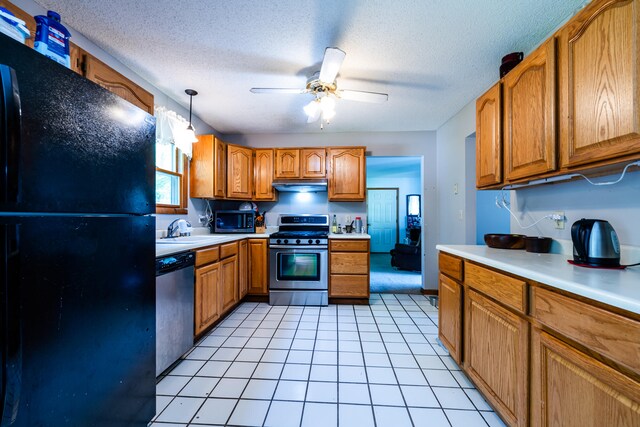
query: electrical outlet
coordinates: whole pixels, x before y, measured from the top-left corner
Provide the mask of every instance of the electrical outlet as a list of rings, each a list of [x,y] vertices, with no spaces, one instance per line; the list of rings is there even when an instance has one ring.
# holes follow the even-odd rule
[[[453,191],[454,195],[457,195],[459,192],[458,184],[456,182],[453,187]]]
[[[554,217],[555,227],[557,229],[564,229],[565,227],[566,218],[564,212],[562,211],[557,211],[553,213]]]

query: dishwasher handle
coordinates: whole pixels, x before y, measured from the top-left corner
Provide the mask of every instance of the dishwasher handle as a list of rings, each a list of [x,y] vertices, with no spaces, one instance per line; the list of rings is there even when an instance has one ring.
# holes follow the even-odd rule
[[[155,268],[156,266],[156,277],[195,265],[195,252],[183,252],[181,253],[173,254],[156,259]]]

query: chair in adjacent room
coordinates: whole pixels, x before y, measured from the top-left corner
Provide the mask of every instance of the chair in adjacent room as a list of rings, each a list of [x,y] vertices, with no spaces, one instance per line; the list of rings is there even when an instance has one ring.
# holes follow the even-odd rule
[[[414,271],[421,271],[421,244],[420,240],[421,232],[421,228],[413,228],[409,230],[409,238],[410,242],[407,244],[399,243],[395,244],[395,248],[390,251],[391,257],[391,266],[400,269]]]

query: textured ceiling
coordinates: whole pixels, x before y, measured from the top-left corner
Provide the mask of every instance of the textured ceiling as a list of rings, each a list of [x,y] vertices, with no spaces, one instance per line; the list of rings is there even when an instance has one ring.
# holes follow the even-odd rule
[[[320,132],[319,123],[307,124],[302,107],[311,100],[311,95],[258,95],[248,92],[251,87],[304,87],[308,76],[318,69],[326,46],[336,46],[348,53],[337,80],[339,88],[389,93],[389,101],[380,105],[341,100],[336,107],[336,116],[324,132],[435,130],[497,80],[501,57],[512,51],[528,52],[587,1],[579,0],[273,0],[170,1],[166,0],[35,0],[44,7],[58,11],[67,23],[183,105],[189,106],[184,88],[195,88],[200,94],[194,100],[194,113],[222,133],[276,133]]]

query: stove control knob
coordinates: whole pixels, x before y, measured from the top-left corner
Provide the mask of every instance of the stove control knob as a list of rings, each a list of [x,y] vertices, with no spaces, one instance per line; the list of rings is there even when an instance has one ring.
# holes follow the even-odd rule
[[[318,244],[320,244],[320,240],[318,239],[316,239],[315,243]]]
[[[284,239],[284,244],[288,244],[289,243],[288,239]]]
[[[296,241],[296,244],[300,244],[301,242],[300,238],[299,240],[298,238]]]
[[[313,244],[313,239],[309,239],[308,242],[309,244]]]
[[[276,243],[279,244],[281,244],[281,239],[277,239]]]

